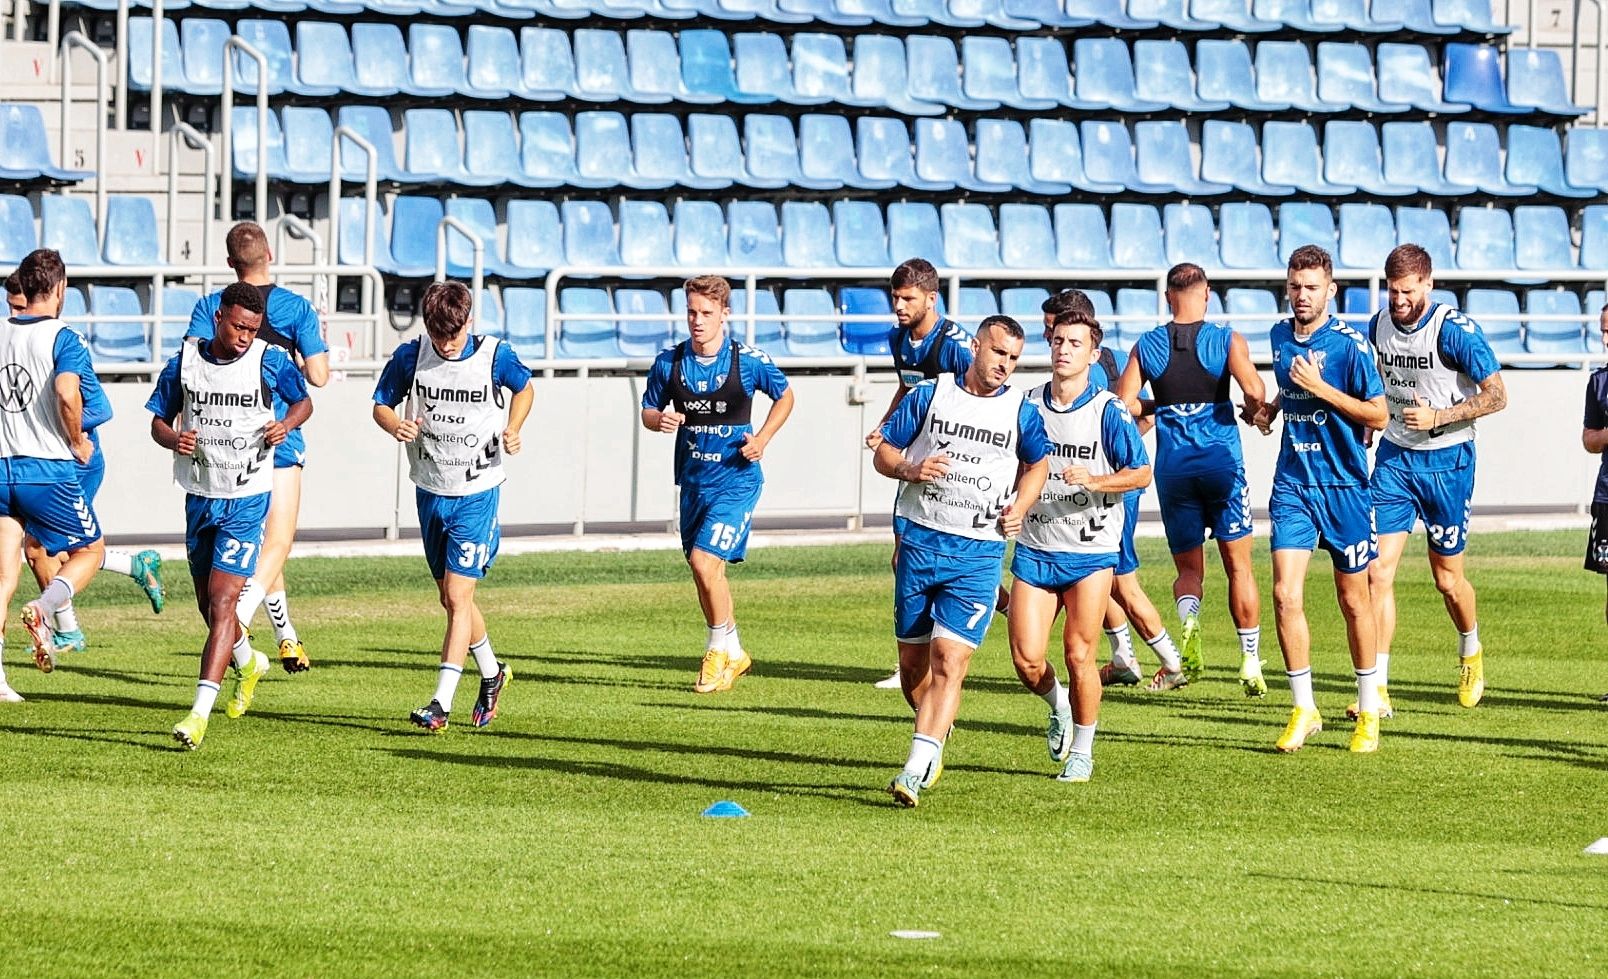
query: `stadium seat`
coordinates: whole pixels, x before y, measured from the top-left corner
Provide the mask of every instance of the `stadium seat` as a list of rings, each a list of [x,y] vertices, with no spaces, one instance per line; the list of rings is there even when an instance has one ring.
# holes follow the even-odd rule
[[[820,288],[789,288],[784,291],[782,304],[785,328],[785,347],[788,355],[798,357],[833,357],[843,355],[844,351],[839,335],[839,327],[836,317],[837,310],[829,292]],[[821,317],[821,319],[804,319],[804,317]]]
[[[38,247],[38,237],[35,230],[33,209],[27,198],[19,195],[3,194],[0,198],[0,265],[13,266]]]
[[[1139,39],[1134,44],[1135,95],[1142,101],[1166,104],[1179,111],[1196,113],[1224,111],[1230,107],[1227,100],[1204,100],[1195,92],[1194,77],[1187,49],[1177,40]]]
[[[1121,122],[1098,120],[1085,120],[1080,127],[1084,168],[1089,178],[1095,182],[1119,185],[1134,193],[1149,195],[1166,195],[1172,191],[1168,186],[1146,182],[1139,177],[1127,127]]]
[[[513,120],[504,110],[466,110],[462,112],[465,183],[472,186],[489,186],[503,184],[527,184],[527,179],[521,169],[519,149]]]
[[[1099,205],[1086,203],[1061,203],[1053,207],[1057,263],[1064,267],[1074,269],[1110,269],[1114,264],[1105,215]]]
[[[162,314],[159,325],[160,345],[159,359],[167,360],[180,351],[183,338],[188,329],[190,316],[202,297],[199,291],[187,288],[164,286],[162,290]]]
[[[719,204],[711,201],[678,200],[673,207],[673,230],[676,261],[680,264],[695,267],[722,266],[728,263],[725,220]]]
[[[1148,20],[1130,16],[1126,10],[1123,0],[1065,0],[1064,8],[1068,17],[1077,17],[1110,29],[1126,31],[1152,30],[1159,26],[1159,20]]]
[[[1456,253],[1457,267],[1467,270],[1510,269],[1515,268],[1514,236],[1511,218],[1508,211],[1475,207],[1459,209]]]
[[[842,324],[842,346],[847,353],[859,356],[888,356],[890,352],[886,335],[893,325],[891,305],[887,292],[880,288],[858,287],[845,287],[839,290],[839,312],[846,316],[865,316],[878,317],[873,320],[844,320]]]
[[[1009,40],[999,37],[968,35],[961,40],[962,74],[962,92],[968,99],[1005,105],[1026,111],[1043,111],[1059,108],[1059,102],[1051,98],[1036,98],[1023,95],[1019,87],[1016,62]]]
[[[948,264],[945,258],[946,246],[937,208],[929,202],[894,202],[887,206],[888,249],[890,257],[901,256],[905,257],[920,256],[940,266]],[[904,258],[894,258],[900,262]]]
[[[874,202],[862,200],[838,200],[832,204],[832,222],[835,239],[835,254],[838,264],[849,267],[884,267],[891,264],[882,211]],[[903,255],[899,261],[912,256]]]
[[[1379,98],[1372,60],[1366,45],[1351,43],[1323,42],[1318,45],[1316,74],[1318,82],[1317,95],[1323,102],[1373,113],[1396,113],[1410,111],[1413,106],[1404,102],[1386,102]]]
[[[1284,41],[1268,40],[1257,43],[1255,62],[1255,72],[1258,98],[1268,103],[1292,106],[1306,112],[1327,113],[1340,111],[1347,106],[1324,101],[1317,94],[1313,66],[1306,45],[1300,41]]]
[[[393,23],[358,22],[351,26],[351,53],[354,81],[346,90],[351,94],[372,98],[387,98],[399,94],[407,83],[408,53],[400,29]]]
[[[1529,353],[1577,354],[1590,352],[1595,344],[1588,345],[1584,316],[1579,295],[1573,291],[1557,288],[1528,290],[1525,295],[1524,348]],[[1541,317],[1569,317],[1561,320],[1545,319]],[[1554,365],[1526,364],[1528,368]]]
[[[1020,123],[1014,120],[983,118],[975,122],[975,162],[976,178],[980,184],[1011,187],[1033,194],[1046,195],[1062,195],[1070,192],[1070,185],[1037,180],[1030,173],[1030,157],[1027,136]]]
[[[618,211],[619,247],[621,262],[630,267],[666,266],[675,264],[673,250],[670,218],[663,202],[625,200],[620,202]]]
[[[1608,205],[1595,204],[1582,208],[1579,267],[1589,269],[1608,269]],[[1601,302],[1587,310],[1594,313],[1600,310]]]
[[[1514,105],[1508,98],[1502,77],[1500,51],[1494,46],[1459,43],[1448,43],[1445,47],[1445,83],[1444,96],[1448,101],[1463,102],[1487,113],[1518,115],[1531,113],[1532,107]]]
[[[820,103],[833,102],[846,105],[871,105],[876,103],[870,99],[861,99],[852,94],[847,56],[842,37],[833,34],[802,33],[793,35],[791,49],[793,73],[793,89],[800,98]]]
[[[1532,197],[1538,189],[1533,186],[1519,186],[1508,183],[1503,173],[1500,138],[1495,127],[1484,123],[1451,122],[1447,124],[1445,171],[1449,182],[1476,187],[1487,194],[1509,197]]]
[[[413,23],[409,26],[408,41],[409,75],[403,86],[403,93],[422,98],[439,98],[470,94],[465,72],[463,44],[456,28],[446,24]]]
[[[779,229],[775,205],[765,201],[734,201],[729,204],[727,213],[728,235],[728,256],[732,263],[745,266],[779,266],[783,264]]]
[[[738,91],[751,96],[767,97],[772,100],[792,105],[813,105],[830,102],[832,97],[818,94],[805,94],[796,90],[790,70],[786,44],[777,33],[737,33],[733,38],[733,49],[735,61],[735,84]]]
[[[569,358],[609,358],[623,356],[617,344],[613,304],[606,290],[592,287],[566,287],[559,292],[559,311],[563,314],[581,314],[588,318],[560,321],[558,331],[559,356]]]
[[[1315,131],[1305,122],[1270,121],[1264,124],[1262,132],[1263,174],[1268,183],[1289,185],[1309,194],[1320,196],[1346,196],[1356,192],[1354,187],[1328,182],[1324,177]]]
[[[795,268],[829,268],[836,264],[832,232],[831,216],[823,203],[787,200],[781,204],[781,232],[782,264]]]
[[[1012,287],[1001,289],[999,296],[999,312],[1015,319],[1024,326],[1025,331],[1031,336],[1038,335],[1042,341],[1042,334],[1037,328],[1042,321],[1043,311],[1043,304],[1050,296],[1049,290],[1037,287]]]
[[[523,112],[520,117],[520,166],[524,185],[535,187],[575,187],[598,188],[614,186],[616,182],[606,177],[582,177],[577,168],[575,140],[571,132],[569,116],[562,112]]]
[[[143,266],[158,265],[163,261],[158,234],[163,225],[158,223],[154,206],[150,198],[142,196],[119,195],[108,198],[106,205],[103,251],[104,262],[113,265]]]
[[[1219,213],[1221,229],[1220,246],[1222,266],[1232,269],[1275,269],[1282,264],[1275,247],[1276,238],[1272,215],[1267,206],[1259,203],[1237,202],[1223,204]]]
[[[728,321],[730,330],[743,343],[775,356],[784,354],[783,339],[785,331],[779,306],[774,292],[768,288],[760,288],[755,291],[753,303],[754,322],[751,336],[746,318],[750,306],[748,289],[739,287],[732,290],[731,303],[732,315]]]
[[[111,318],[91,324],[89,331],[90,352],[94,361],[108,363],[147,362],[152,359],[149,327],[138,319],[146,314],[134,289],[121,286],[94,285],[89,288],[89,312],[91,316]]]
[[[673,344],[672,321],[665,295],[657,290],[637,288],[621,288],[614,291],[615,313],[630,316],[658,316],[658,319],[617,319],[616,338],[620,351],[625,357],[650,358]],[[734,294],[733,298],[734,312],[736,298]]]
[[[1336,266],[1381,271],[1389,253],[1398,243],[1394,218],[1386,206],[1374,204],[1344,203],[1339,206],[1339,245]]]
[[[1055,184],[1064,184],[1093,194],[1115,194],[1124,191],[1122,184],[1093,180],[1085,172],[1077,124],[1069,120],[1034,118],[1029,124],[1029,173],[1034,180]]]
[[[974,176],[971,155],[971,145],[962,122],[951,119],[923,119],[913,120],[915,132],[915,154],[914,171],[919,181],[930,183],[951,185],[975,192],[1007,192],[1013,189],[1010,183],[989,183]]]
[[[1521,269],[1547,270],[1577,268],[1577,262],[1573,254],[1569,217],[1562,208],[1553,206],[1524,205],[1515,208],[1512,216],[1514,236],[1514,266]]]
[[[722,189],[737,184],[758,188],[777,189],[788,185],[785,179],[759,177],[748,173],[734,118],[726,114],[700,114],[692,114],[688,120],[688,141],[691,147],[690,170],[693,180],[715,189]]]
[[[1016,56],[1019,88],[1023,97],[1039,101],[1054,102],[1069,108],[1085,110],[1102,108],[1085,102],[1073,95],[1073,86],[1067,53],[1061,40],[1053,37],[1023,35],[1016,39]]]
[[[987,111],[996,109],[1000,106],[998,101],[968,97],[961,89],[959,59],[954,43],[947,37],[928,35],[912,35],[906,39],[906,60],[909,67],[909,95],[917,100],[945,105],[968,111]]]
[[[898,180],[891,178],[872,179],[862,173],[856,158],[855,142],[847,119],[841,115],[804,115],[799,122],[799,167],[807,186],[832,183],[864,189],[888,189],[898,186]]]
[[[641,104],[659,104],[671,100],[667,95],[638,92],[631,83],[630,72],[622,39],[618,33],[609,30],[579,29],[572,36],[575,80],[570,93],[580,99],[593,102],[611,102],[626,101]],[[525,62],[528,75],[530,64],[528,51]]]
[[[468,27],[466,47],[466,93],[476,98],[488,99],[529,98],[523,87],[523,73],[518,42],[511,29],[473,24]]]
[[[1222,266],[1217,239],[1217,232],[1210,208],[1197,204],[1170,203],[1163,208],[1163,222],[1165,241],[1166,265],[1171,266],[1183,262],[1190,262],[1212,270]]]
[[[1137,96],[1135,75],[1127,43],[1119,38],[1079,38],[1073,45],[1073,70],[1075,74],[1075,93],[1078,100],[1094,105],[1112,108],[1125,113],[1157,112],[1169,108],[1165,103],[1144,101]]]
[[[1423,193],[1438,196],[1459,196],[1476,190],[1472,185],[1449,181],[1442,174],[1442,165],[1433,125],[1428,121],[1412,122],[1385,122],[1382,127],[1383,176],[1391,183],[1415,187]]]
[[[566,263],[564,230],[561,226],[558,208],[551,201],[525,198],[513,198],[506,202],[507,249],[508,263],[516,277],[533,278],[544,275],[553,268]],[[510,334],[513,332],[512,309],[508,309]],[[504,302],[507,307],[508,301],[505,289]]]
[[[601,202],[566,200],[560,206],[565,258],[568,265],[620,265],[620,257],[617,250],[614,219],[607,205]]]
[[[1565,157],[1565,174],[1569,185],[1608,193],[1608,129],[1573,127],[1568,132]]]
[[[338,250],[339,264],[360,265],[364,263],[364,230],[366,215],[365,201],[359,197],[342,197],[339,206],[340,222]],[[381,272],[390,275],[399,274],[397,264],[390,253],[389,207],[381,197],[376,203],[373,214],[373,223],[370,227],[370,240],[373,266]]]
[[[88,198],[43,194],[40,198],[40,228],[39,247],[50,248],[58,251],[68,267],[101,264],[100,239]]]
[[[1401,30],[1403,25],[1399,22],[1377,20],[1374,15],[1384,14],[1384,10],[1369,12],[1369,0],[1311,0],[1311,18],[1314,24],[1324,27],[1332,26],[1339,29],[1362,33],[1392,34]]]
[[[1485,35],[1505,35],[1513,32],[1513,27],[1493,20],[1491,0],[1433,0],[1432,17],[1438,24],[1455,25],[1464,31]]]
[[[1431,208],[1397,208],[1395,212],[1398,242],[1417,243],[1428,252],[1435,268],[1451,269],[1456,267],[1452,244],[1449,218],[1444,211]]]
[[[236,23],[234,34],[263,54],[267,64],[267,89],[270,96],[280,95],[293,87],[295,81],[289,29],[283,21],[243,19]],[[257,90],[258,72],[256,61],[237,49],[232,52],[231,57],[234,73],[234,86],[237,94],[254,96]]]
[[[336,122],[337,126],[351,129],[373,146],[377,180],[388,182],[406,182],[410,180],[396,160],[392,118],[388,109],[382,106],[364,105],[344,105],[339,110]],[[368,156],[353,143],[343,137],[341,144],[341,160],[343,180],[361,182],[366,178]]]
[[[562,100],[570,97],[579,91],[575,60],[568,33],[557,29],[544,27],[523,27],[520,35],[522,82],[526,97],[542,100]]]
[[[1170,188],[1176,193],[1189,197],[1203,197],[1227,194],[1234,189],[1228,184],[1203,180],[1195,175],[1188,130],[1181,120],[1138,121],[1134,127],[1136,146],[1136,172],[1142,182]]]
[[[1043,205],[1011,203],[999,207],[999,239],[1002,265],[1007,268],[1025,269],[1050,268],[1056,264],[1054,231],[1048,210]]]
[[[390,241],[390,254],[396,265],[394,274],[404,277],[426,277],[434,274],[437,254],[436,245],[437,229],[444,214],[441,201],[433,197],[398,195],[393,202]]]
[[[1037,29],[1041,23],[1035,19],[1026,19],[1015,14],[1004,0],[948,0],[948,10],[951,18],[980,19],[1001,30],[1016,31]]]
[[[932,181],[918,178],[913,169],[911,139],[903,121],[896,118],[873,116],[863,116],[856,120],[856,152],[861,176],[872,181],[892,181],[907,188],[930,191],[946,191],[954,188],[952,181]]]
[[[1253,15],[1250,10],[1248,0],[1189,0],[1188,11],[1190,16],[1221,27],[1229,32],[1243,34],[1267,33],[1281,30],[1283,25]]]
[[[1454,23],[1443,23],[1433,16],[1430,0],[1397,0],[1391,6],[1391,14],[1402,22],[1404,29],[1409,32],[1433,36],[1451,36],[1461,33],[1462,29]]]
[[[1525,352],[1521,336],[1519,297],[1507,289],[1469,288],[1461,309],[1481,327],[1489,344],[1498,356],[1509,353]]]
[[[457,123],[452,110],[439,108],[415,108],[403,112],[404,158],[402,178],[410,182],[425,184],[470,184],[474,182],[463,166]]]
[[[897,38],[883,35],[863,35],[856,38],[854,46],[852,93],[861,104],[880,105],[901,115],[943,115],[945,110],[941,104],[917,100],[910,96],[904,44]]]
[[[259,162],[257,139],[257,110],[255,105],[233,107],[231,114],[231,144],[232,168],[236,179],[254,178]],[[286,180],[289,169],[286,161],[284,140],[279,115],[271,109],[266,113],[266,151],[264,164],[270,180]],[[328,180],[327,170],[322,178]]]
[[[952,10],[946,0],[890,0],[890,6],[895,14],[910,17],[920,17],[929,24],[942,25],[949,27],[982,27],[986,23],[981,17],[969,16],[963,11]]]
[[[1158,22],[1172,29],[1182,31],[1207,31],[1220,29],[1221,25],[1209,21],[1196,19],[1190,16],[1189,10],[1193,5],[1187,0],[1128,0],[1126,6],[1130,15],[1138,19]]]
[[[743,142],[746,146],[746,180],[753,186],[785,187],[789,185],[817,190],[837,190],[843,185],[841,180],[805,177],[801,169],[799,146],[791,119],[785,116],[752,114],[744,117]]]
[[[1439,70],[1431,60],[1427,49],[1420,44],[1380,43],[1376,52],[1379,98],[1386,103],[1407,103],[1421,111],[1445,115],[1469,112],[1469,104],[1449,102],[1442,99],[1443,86]]]
[[[637,29],[628,31],[625,37],[626,60],[631,87],[645,103],[681,102],[687,104],[712,104],[724,101],[723,96],[709,93],[694,93],[688,90],[683,79],[680,54],[676,37],[667,31]]]
[[[997,268],[1000,264],[1000,244],[991,209],[981,204],[945,203],[940,208],[944,264],[960,268]]]
[[[1563,152],[1557,133],[1554,129],[1514,124],[1507,128],[1507,150],[1504,174],[1506,180],[1513,185],[1534,185],[1545,193],[1560,197],[1580,199],[1595,197],[1599,194],[1595,189],[1572,186],[1565,177]]]
[[[1036,21],[1041,25],[1048,28],[1082,28],[1091,26],[1095,23],[1093,19],[1069,14],[1060,0],[1004,0],[1004,8],[1008,14],[1025,20]]]
[[[1558,51],[1547,49],[1510,47],[1507,53],[1507,85],[1508,101],[1521,109],[1530,109],[1538,113],[1573,119],[1590,113],[1592,108],[1574,104],[1569,97],[1563,68]]]
[[[576,167],[581,177],[602,182],[601,186],[620,184],[639,189],[661,189],[673,186],[678,182],[672,177],[638,175],[634,161],[631,136],[626,119],[621,113],[610,111],[587,111],[578,113],[574,119],[576,143]],[[645,161],[653,165],[664,164],[664,159],[652,156],[656,149],[666,154],[679,148],[684,157],[684,141],[672,146],[643,146]]]
[[[1154,205],[1122,202],[1111,205],[1110,220],[1111,254],[1113,267],[1123,269],[1165,269],[1171,264],[1164,253],[1164,238],[1160,217]]]
[[[777,9],[788,12],[807,15],[807,21],[821,22],[840,26],[863,27],[878,21],[870,14],[866,0],[847,0],[840,5],[831,0],[777,0]],[[891,8],[887,7],[886,0],[882,0],[881,7],[888,10],[891,18]]]
[[[1196,73],[1198,95],[1205,100],[1226,102],[1249,112],[1282,112],[1291,109],[1288,103],[1263,101],[1258,95],[1250,54],[1244,43],[1237,40],[1203,39],[1196,44]]]
[[[43,116],[38,106],[7,103],[0,103],[0,180],[22,182],[45,180],[68,183],[90,179],[92,171],[57,167],[47,139]]]
[[[1344,25],[1331,21],[1319,20],[1313,16],[1310,0],[1253,0],[1252,11],[1254,16],[1264,21],[1280,24],[1288,31],[1307,34],[1333,33],[1344,29]]]
[[[1201,171],[1203,179],[1218,183],[1229,184],[1248,194],[1263,197],[1280,197],[1293,195],[1296,188],[1266,183],[1261,176],[1260,148],[1256,133],[1248,123],[1209,119],[1202,125],[1201,154]]]
[[[1378,134],[1373,124],[1365,121],[1331,120],[1325,123],[1324,138],[1324,178],[1340,186],[1352,186],[1375,196],[1402,197],[1415,195],[1419,191],[1415,185],[1394,183],[1386,179],[1382,171],[1382,156]]]
[[[333,125],[327,112],[320,107],[287,105],[281,110],[283,161],[285,170],[281,177],[288,182],[306,184],[319,184],[328,182],[332,164]],[[245,130],[254,139],[254,125]]]
[[[1251,348],[1253,358],[1265,359],[1271,357],[1271,350],[1268,344],[1268,333],[1280,317],[1278,301],[1274,293],[1263,289],[1241,288],[1228,288],[1225,298],[1225,312],[1232,317],[1249,316],[1253,319],[1230,319],[1228,325],[1245,336]]]
[[[128,87],[133,91],[146,92],[150,90],[153,78],[151,17],[130,17],[128,21],[127,46],[127,65]],[[188,92],[189,87],[179,38],[178,21],[169,16],[163,19],[161,52],[164,86],[170,90]],[[341,43],[345,44],[345,31],[338,25],[321,25],[332,28],[341,35]]]
[[[223,46],[232,32],[225,21],[208,18],[186,17],[180,23],[180,51],[183,61],[184,90],[189,94],[199,96],[216,96],[222,93]],[[399,32],[396,39],[399,44],[401,39]]]
[[[1279,264],[1286,264],[1290,256],[1297,248],[1309,244],[1317,245],[1333,255],[1336,250],[1336,232],[1333,215],[1327,204],[1304,202],[1284,202],[1278,208],[1279,248]]]
[[[1157,291],[1152,288],[1119,288],[1116,295],[1115,316],[1122,318],[1122,322],[1107,330],[1103,345],[1111,348],[1114,353],[1126,354],[1141,335],[1170,318],[1159,305]]]

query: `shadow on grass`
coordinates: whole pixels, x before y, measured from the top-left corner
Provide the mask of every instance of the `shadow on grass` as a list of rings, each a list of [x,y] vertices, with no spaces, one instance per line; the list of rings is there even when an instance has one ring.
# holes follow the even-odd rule
[[[159,737],[156,733],[146,730],[104,731],[92,732],[72,729],[31,726],[0,725],[0,732],[15,736],[38,736],[135,748],[167,754],[182,751],[174,743],[171,736],[163,735]]]
[[[121,671],[84,666],[76,656],[61,660],[57,669],[65,674],[93,679],[153,686],[172,686],[175,678],[170,674],[163,674],[140,671]]]
[[[1322,878],[1255,871],[1246,871],[1248,877],[1291,882],[1302,885],[1321,884],[1343,887],[1400,893],[1404,892],[1482,900],[1538,904],[1571,909],[1608,911],[1608,904],[1595,904],[1545,898],[1498,894],[1484,892],[1417,886],[1401,882],[1375,882]]]

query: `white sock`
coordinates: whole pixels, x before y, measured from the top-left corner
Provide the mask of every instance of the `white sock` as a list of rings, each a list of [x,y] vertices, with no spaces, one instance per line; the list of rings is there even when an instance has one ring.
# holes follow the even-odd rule
[[[264,604],[275,633],[276,642],[290,641],[295,642],[299,641],[296,631],[290,620],[285,592],[282,590],[264,595]]]
[[[1377,668],[1365,670],[1357,670],[1356,674],[1358,689],[1358,712],[1370,712],[1378,714],[1380,703],[1378,693],[1379,682]]]
[[[1058,677],[1052,677],[1053,686],[1051,690],[1040,695],[1054,712],[1059,715],[1066,715],[1070,713],[1069,695],[1067,689],[1060,681]]]
[[[439,667],[438,684],[433,699],[440,704],[443,710],[450,712],[458,683],[462,673],[462,668],[443,662]]]
[[[1165,628],[1159,636],[1144,641],[1155,652],[1163,666],[1170,673],[1178,673],[1181,669],[1181,662],[1176,645]]]
[[[734,620],[727,623],[725,632],[723,649],[727,652],[735,654],[741,651],[741,647],[738,634],[738,630]]]
[[[249,629],[251,623],[258,609],[266,597],[264,590],[254,579],[248,579],[237,601],[236,616],[242,626]]]
[[[72,584],[64,578],[58,576],[52,579],[50,583],[44,588],[39,597],[38,602],[45,610],[53,612],[71,601],[74,591]]]
[[[1185,621],[1190,615],[1198,615],[1201,602],[1199,596],[1185,594],[1175,600],[1180,621]]]
[[[912,745],[903,771],[916,776],[925,782],[942,754],[942,742],[918,733],[913,736]]]
[[[133,578],[137,577],[134,572],[133,563],[133,554],[109,548],[104,551],[100,569],[112,572]]]
[[[76,615],[76,611],[70,599],[55,610],[54,616],[56,627],[56,631],[65,633],[78,631],[80,627]]]
[[[1128,625],[1124,624],[1112,629],[1106,629],[1105,633],[1112,652],[1112,661],[1121,664],[1135,664],[1135,656]]]
[[[494,679],[498,674],[500,667],[490,641],[489,633],[477,642],[470,645],[469,651],[473,658],[483,679]]]
[[[205,717],[209,716],[213,708],[220,689],[219,684],[206,680],[200,680],[198,683],[192,712]]]
[[[1469,657],[1481,651],[1481,646],[1478,634],[1478,628],[1477,623],[1474,628],[1465,633],[1460,633],[1460,642],[1459,655],[1463,658]]]
[[[3,649],[4,645],[3,641],[3,637],[0,637],[0,685],[6,685],[6,676],[3,663]]]
[[[1248,629],[1237,629],[1242,651],[1242,659],[1260,659],[1259,650],[1260,627],[1253,627]]]
[[[1071,753],[1088,756],[1092,756],[1092,747],[1096,729],[1096,724],[1074,724]]]
[[[1316,709],[1313,697],[1310,667],[1297,671],[1287,673],[1292,695],[1294,706],[1309,709]]]
[[[244,669],[250,665],[253,652],[250,642],[243,629],[232,649],[232,661],[237,668]]]
[[[1390,655],[1388,652],[1380,652],[1376,654],[1376,682],[1379,687],[1384,687],[1388,685],[1388,667]]]
[[[708,648],[734,653],[740,650],[737,629],[734,621],[729,621],[709,628]]]

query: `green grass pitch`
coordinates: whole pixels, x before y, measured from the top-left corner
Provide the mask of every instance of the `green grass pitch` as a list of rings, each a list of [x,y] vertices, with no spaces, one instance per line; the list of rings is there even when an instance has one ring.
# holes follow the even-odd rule
[[[1108,692],[1089,785],[1059,785],[1044,750],[1044,706],[1015,683],[999,621],[975,659],[943,779],[912,812],[892,807],[883,789],[908,750],[910,718],[898,694],[870,687],[893,662],[887,545],[758,549],[733,575],[741,632],[757,666],[726,695],[690,692],[704,636],[687,572],[674,552],[503,557],[480,594],[496,647],[516,672],[501,717],[484,731],[467,726],[475,685],[466,677],[451,730],[437,738],[415,732],[404,718],[431,694],[442,619],[422,559],[297,559],[290,567],[292,605],[315,669],[294,679],[274,670],[249,716],[231,722],[219,708],[200,752],[178,752],[166,732],[188,709],[202,632],[185,582],[172,579],[168,612],[153,618],[130,583],[103,576],[80,605],[92,646],[47,677],[32,669],[21,628],[11,626],[6,668],[28,703],[0,708],[0,975],[579,976],[1608,975],[1608,858],[1581,851],[1608,831],[1608,708],[1592,698],[1608,688],[1602,580],[1579,569],[1582,532],[1477,535],[1470,555],[1488,658],[1488,700],[1473,712],[1456,706],[1455,641],[1415,538],[1404,566],[1391,689],[1397,710],[1376,756],[1351,757],[1343,712],[1354,691],[1324,557],[1308,582],[1319,704],[1331,726],[1294,757],[1272,752],[1290,703],[1277,663],[1265,549],[1259,549],[1270,698],[1247,703],[1234,680],[1238,654],[1217,571],[1208,578],[1205,681],[1174,693]],[[1171,569],[1159,541],[1140,541],[1150,596],[1168,598]],[[700,819],[703,808],[727,798],[748,808],[747,820]],[[934,941],[897,940],[895,929],[937,930]]]

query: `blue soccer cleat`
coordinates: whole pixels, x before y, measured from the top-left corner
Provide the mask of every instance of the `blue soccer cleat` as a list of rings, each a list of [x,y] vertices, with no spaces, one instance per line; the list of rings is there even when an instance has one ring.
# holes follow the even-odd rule
[[[416,709],[410,713],[409,718],[412,723],[426,731],[433,734],[443,734],[448,725],[449,712],[440,705],[439,701],[433,699],[428,705]]]

